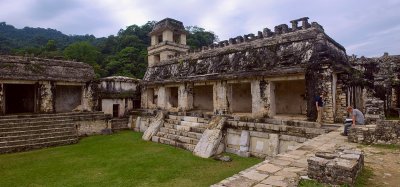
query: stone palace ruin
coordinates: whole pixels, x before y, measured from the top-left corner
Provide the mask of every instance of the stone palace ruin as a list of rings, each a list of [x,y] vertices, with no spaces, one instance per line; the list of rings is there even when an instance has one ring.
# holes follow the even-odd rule
[[[371,58],[348,56],[344,47],[327,35],[321,25],[315,22],[308,22],[308,17],[290,21],[290,26],[283,24],[274,27],[274,29],[265,28],[255,34],[247,34],[218,42],[200,49],[191,49],[186,44],[187,32],[182,22],[168,18],[157,22],[150,34],[151,44],[148,48],[148,67],[144,78],[140,80],[124,77],[111,77],[95,80],[93,70],[89,65],[77,62],[27,57],[0,56],[0,153],[12,152],[63,144],[76,143],[79,136],[104,133],[110,133],[114,130],[127,129],[143,132],[143,139],[178,147],[191,151],[198,156],[207,158],[225,152],[247,157],[273,158],[291,151],[314,153],[303,146],[317,137],[327,142],[331,139],[319,137],[338,128],[347,115],[346,107],[351,105],[361,110],[365,115],[369,125],[387,124],[384,117],[400,115],[400,56],[385,54],[381,57]],[[314,98],[321,93],[326,93],[322,125],[315,122],[317,113]],[[399,142],[400,131],[395,131],[398,126],[390,126],[396,135],[379,141]],[[354,142],[363,142],[359,138],[362,130],[355,130],[350,140]],[[220,186],[225,186],[238,178],[234,178],[221,182]],[[257,173],[244,180],[256,181],[253,177],[263,174]],[[295,166],[304,168],[307,160]]]

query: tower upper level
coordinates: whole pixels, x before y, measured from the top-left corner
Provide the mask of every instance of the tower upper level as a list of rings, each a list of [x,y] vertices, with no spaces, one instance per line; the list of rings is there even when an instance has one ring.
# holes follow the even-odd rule
[[[179,21],[170,18],[166,18],[156,23],[149,35],[151,38],[151,45],[148,49],[148,62],[150,67],[161,64],[165,60],[169,58],[177,55],[181,53],[185,53],[190,48],[186,44],[186,37],[188,33],[185,29],[183,23]]]

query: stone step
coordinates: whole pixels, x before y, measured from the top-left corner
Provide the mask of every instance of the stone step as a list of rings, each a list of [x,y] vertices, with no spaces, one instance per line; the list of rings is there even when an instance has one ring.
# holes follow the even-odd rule
[[[63,123],[59,123],[47,125],[43,125],[27,126],[18,127],[6,128],[0,128],[0,133],[5,133],[19,131],[26,131],[39,130],[50,129],[57,128],[61,128],[74,127],[74,123],[69,122],[65,122]]]
[[[183,136],[172,134],[162,132],[158,132],[156,135],[156,136],[169,139],[175,141],[175,142],[179,142],[183,143],[196,145],[199,141],[198,139],[188,137],[184,136]]]
[[[39,143],[34,143],[21,145],[13,146],[6,146],[0,147],[0,153],[5,153],[18,152],[36,149],[42,148],[46,147],[57,146],[72,144],[76,143],[80,140],[79,139],[74,137],[74,138],[65,139],[56,141],[51,141]]]
[[[50,137],[40,138],[29,139],[12,141],[2,142],[0,142],[0,147],[7,147],[24,145],[31,144],[36,144],[49,142],[66,140],[67,139],[72,139],[76,138],[77,140],[77,134],[72,134],[74,135],[68,134],[66,135],[54,136]]]
[[[129,118],[118,118],[116,119],[112,119],[111,122],[111,126],[112,130],[119,130],[128,129],[128,124]]]
[[[44,114],[24,114],[8,115],[0,116],[0,121],[10,119],[15,119],[28,118],[32,118],[49,117],[65,116],[82,115],[94,115],[99,114],[104,115],[104,113],[100,111],[96,111],[92,112],[70,112],[62,113]]]
[[[36,133],[21,135],[16,136],[12,136],[0,137],[0,143],[10,142],[22,140],[30,140],[34,139],[45,138],[55,136],[64,136],[75,135],[78,133],[73,129],[65,129],[67,130],[51,132],[43,133]]]
[[[204,133],[204,132],[206,129],[207,128],[197,127],[191,127],[190,130],[191,132],[200,133]]]
[[[205,128],[208,124],[203,123],[195,122],[182,121],[181,120],[180,125],[192,127],[196,127]]]
[[[74,121],[73,119],[59,119],[48,121],[50,120],[42,120],[38,119],[38,120],[25,121],[21,122],[12,122],[4,124],[0,124],[0,128],[9,128],[18,127],[31,126],[48,125],[60,123],[70,122],[70,123]]]
[[[182,131],[174,129],[163,127],[161,127],[160,130],[160,132],[167,133],[174,135],[184,136],[186,137],[193,138],[199,140],[201,138],[202,134],[200,133],[192,132]]]
[[[196,145],[190,144],[179,142],[166,138],[155,136],[153,136],[152,139],[153,143],[154,142],[170,145],[172,146],[181,148],[187,150],[192,151],[194,150]]]
[[[46,121],[65,120],[72,120],[76,121],[91,120],[95,120],[93,119],[99,120],[106,119],[107,117],[106,115],[102,114],[97,114],[93,115],[82,115],[64,116],[58,116],[46,117],[34,118],[30,118],[12,119],[0,120],[0,125],[3,125],[11,123],[23,123],[29,121]]]
[[[41,129],[36,130],[20,131],[2,132],[0,132],[0,138],[3,137],[21,136],[32,134],[38,134],[54,132],[62,132],[73,131],[77,128],[74,127],[74,125],[69,125],[71,126],[61,128],[57,128]]]
[[[180,122],[182,121],[175,119],[164,119],[164,121],[171,124],[180,125]]]
[[[168,119],[180,121],[192,122],[199,123],[209,123],[209,120],[208,120],[204,118],[189,116],[182,116],[172,115],[168,115],[167,118]]]
[[[164,127],[166,128],[175,129],[181,131],[189,132],[193,132],[202,134],[205,130],[207,128],[199,127],[193,127],[180,125],[176,125],[168,123],[164,123]]]

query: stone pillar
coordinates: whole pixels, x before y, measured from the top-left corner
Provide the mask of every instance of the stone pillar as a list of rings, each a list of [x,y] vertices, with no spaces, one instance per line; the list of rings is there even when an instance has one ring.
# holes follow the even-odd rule
[[[167,100],[168,98],[166,94],[166,88],[164,86],[160,86],[158,89],[157,106],[157,108],[164,109],[166,109],[167,105]]]
[[[3,85],[4,84],[0,83],[0,115],[4,115],[5,113],[5,107],[4,92]]]
[[[346,102],[346,92],[347,91],[343,90],[343,82],[339,79],[337,83],[336,90],[336,109],[335,122],[339,122],[342,123],[343,121],[347,116],[346,107],[347,109]]]
[[[39,112],[42,113],[51,113],[55,111],[55,100],[54,96],[55,90],[55,86],[53,82],[47,81],[41,81],[43,82],[39,82],[39,93],[40,97],[39,106]]]
[[[279,138],[279,134],[271,134],[273,133],[269,134],[269,144],[270,142],[269,146],[270,154],[269,156],[274,156],[279,154],[280,142]]]
[[[397,104],[398,102],[398,93],[397,93],[395,88],[392,88],[391,97],[391,106],[389,107],[394,108],[398,108]]]
[[[186,37],[186,35],[185,34],[181,34],[180,37],[180,44],[185,45],[187,44]]]
[[[91,83],[87,83],[87,84],[83,86],[82,97],[82,109],[85,111],[93,111],[94,108],[96,104],[95,105],[94,96],[94,91]]]
[[[184,111],[190,110],[193,109],[193,84],[191,83],[187,83],[180,85],[178,89],[178,106],[179,110]]]
[[[156,35],[152,35],[151,38],[151,45],[155,45],[158,44],[158,37]]]
[[[267,81],[260,79],[262,80],[253,80],[251,83],[252,106],[252,116],[255,118],[259,118],[268,116],[270,111],[270,107],[269,102],[270,104],[270,98],[271,94],[269,93],[271,88],[269,83]]]
[[[334,96],[332,87],[333,85],[333,81],[332,70],[330,66],[326,65],[322,67],[323,71],[322,72],[322,81],[320,82],[322,90],[322,91],[326,93],[326,95],[324,97],[324,105],[322,121],[324,122],[333,123],[334,121],[334,117],[333,94]]]
[[[229,109],[229,105],[227,95],[227,82],[225,81],[217,81],[214,85],[213,93],[214,109],[214,114],[221,115],[221,114],[225,114],[227,113]]]

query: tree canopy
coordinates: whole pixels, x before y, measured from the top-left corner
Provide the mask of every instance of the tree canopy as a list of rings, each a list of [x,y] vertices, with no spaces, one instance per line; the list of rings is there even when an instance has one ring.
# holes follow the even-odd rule
[[[18,29],[11,25],[9,25],[4,22],[0,22],[0,54],[23,55],[32,55],[45,58],[62,58],[72,60],[81,61],[93,66],[97,77],[103,77],[117,75],[140,78],[143,77],[147,67],[147,48],[150,44],[150,38],[148,34],[152,29],[156,22],[150,21],[141,26],[132,25],[118,31],[117,35],[111,35],[107,37],[96,38],[94,35],[66,35],[56,30],[52,29],[36,28],[26,27],[22,29]],[[214,42],[218,41],[218,37],[212,32],[196,26],[189,26],[185,28],[189,31],[187,38],[187,44],[192,48],[199,48],[202,46],[209,45]]]

